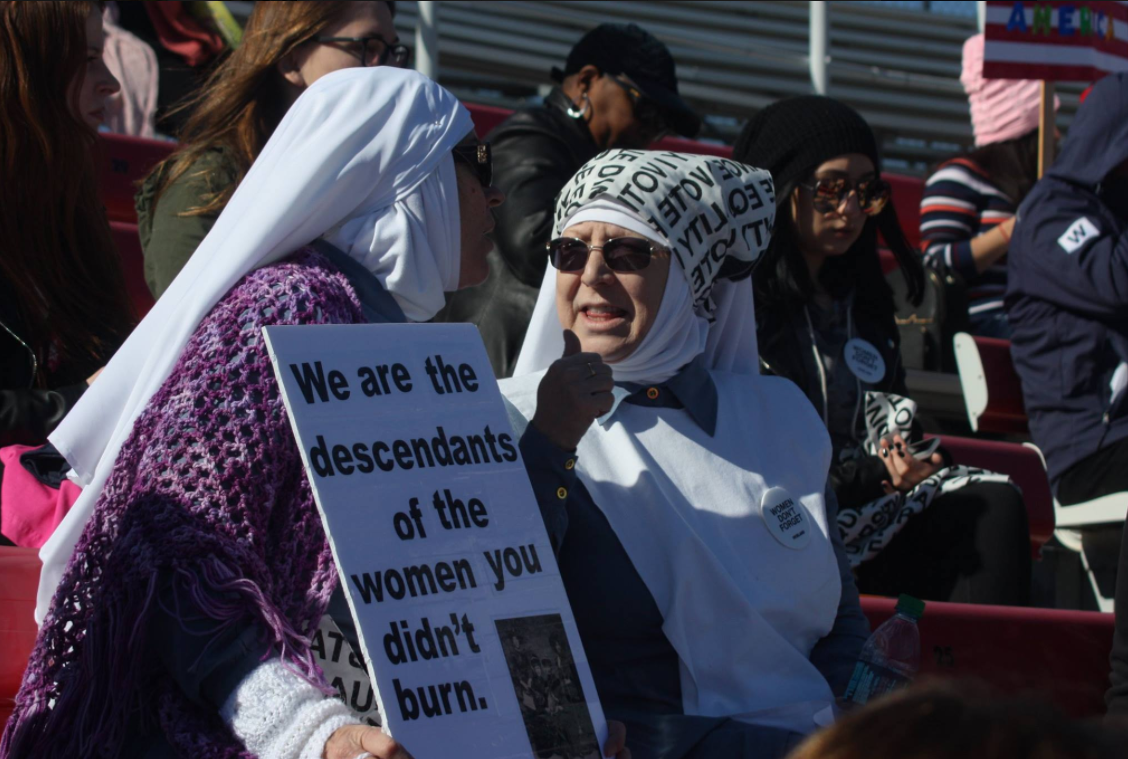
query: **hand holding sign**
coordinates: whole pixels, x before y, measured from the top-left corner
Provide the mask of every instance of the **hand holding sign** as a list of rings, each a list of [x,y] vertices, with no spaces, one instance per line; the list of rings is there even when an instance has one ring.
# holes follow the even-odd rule
[[[896,491],[907,492],[943,467],[943,457],[938,453],[934,453],[927,459],[921,460],[914,457],[905,440],[899,434],[889,438],[882,438],[879,443],[882,459],[890,475],[890,480],[882,482],[886,494]]]
[[[325,745],[324,758],[329,759],[355,759],[359,756],[370,756],[374,759],[412,759],[411,755],[400,745],[377,728],[360,725],[348,725],[335,731]]]
[[[537,395],[537,409],[531,423],[563,451],[574,450],[594,420],[611,410],[613,402],[612,390],[614,382],[611,369],[597,353],[582,352],[579,340],[571,330],[564,330],[564,355],[550,366],[540,384]]]

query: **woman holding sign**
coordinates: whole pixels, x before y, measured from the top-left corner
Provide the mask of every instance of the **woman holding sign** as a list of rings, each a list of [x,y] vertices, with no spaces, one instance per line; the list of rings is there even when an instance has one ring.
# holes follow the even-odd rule
[[[877,252],[878,231],[896,256],[910,293],[921,292],[922,264],[904,239],[880,169],[875,137],[865,120],[848,106],[826,97],[804,96],[778,102],[761,111],[745,128],[735,148],[736,157],[769,168],[778,185],[776,233],[754,278],[762,366],[766,372],[789,378],[805,392],[829,429],[834,452],[831,480],[840,504],[838,522],[862,592],[890,595],[907,593],[932,600],[1022,605],[1029,599],[1030,552],[1026,512],[1021,496],[1004,475],[949,464],[933,442],[923,441],[901,364],[892,293],[883,276]]]
[[[476,144],[469,114],[450,93],[414,71],[354,69],[327,74],[307,90],[290,109],[197,252],[53,438],[84,482],[84,493],[41,554],[40,633],[0,749],[2,757],[138,756],[143,757],[408,757],[407,752],[377,729],[361,725],[341,701],[325,696],[325,681],[314,660],[310,637],[326,613],[342,628],[351,627],[330,551],[261,336],[262,326],[425,321],[443,306],[445,292],[482,281],[494,207],[503,197],[489,186],[489,147]]]
[[[555,486],[562,498],[544,513],[604,711],[627,724],[636,757],[777,757],[833,716],[834,697],[843,693],[868,629],[835,527],[834,495],[825,489],[832,448],[819,419],[801,393],[789,381],[759,376],[752,296],[745,279],[769,240],[774,200],[772,178],[765,171],[714,157],[639,151],[610,151],[594,158],[570,180],[557,200],[550,261],[514,378],[502,382],[518,427],[527,425],[521,447],[537,487]]]

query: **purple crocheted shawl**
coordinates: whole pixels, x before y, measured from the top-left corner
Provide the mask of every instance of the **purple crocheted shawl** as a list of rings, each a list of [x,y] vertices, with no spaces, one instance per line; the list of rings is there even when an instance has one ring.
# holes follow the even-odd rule
[[[136,422],[76,548],[40,633],[0,747],[0,758],[120,756],[129,725],[162,730],[181,757],[249,757],[218,715],[190,702],[173,683],[143,666],[140,652],[161,641],[147,641],[148,619],[154,607],[158,574],[175,577],[216,622],[216,633],[232,625],[258,624],[268,633],[274,653],[314,683],[325,682],[311,655],[309,637],[325,611],[338,579],[261,334],[262,326],[364,322],[360,305],[345,278],[316,253],[306,248],[285,261],[248,273],[214,308],[194,332],[173,371]]]

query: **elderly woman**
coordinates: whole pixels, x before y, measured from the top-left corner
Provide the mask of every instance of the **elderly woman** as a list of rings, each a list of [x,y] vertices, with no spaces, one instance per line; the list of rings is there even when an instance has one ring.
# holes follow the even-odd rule
[[[492,216],[502,194],[489,187],[489,152],[474,140],[470,116],[451,94],[412,71],[351,69],[319,78],[290,109],[201,247],[52,438],[86,485],[82,497],[45,548],[39,615],[42,627],[0,749],[2,757],[319,757],[353,759],[359,755],[401,759],[408,754],[378,729],[361,725],[342,702],[324,695],[325,681],[311,654],[311,634],[326,613],[347,632],[353,626],[261,335],[262,326],[428,320],[443,305],[445,292],[483,280]]]
[[[768,173],[718,158],[655,152],[613,151],[594,158],[564,188],[557,203],[550,261],[514,379],[501,383],[518,426],[527,426],[521,445],[531,471],[555,471],[558,500],[544,514],[605,713],[627,724],[635,757],[776,757],[833,715],[834,698],[843,692],[868,630],[836,529],[834,496],[826,490],[831,443],[816,413],[793,383],[759,375],[751,287],[728,281],[745,277],[768,242],[775,196]]]

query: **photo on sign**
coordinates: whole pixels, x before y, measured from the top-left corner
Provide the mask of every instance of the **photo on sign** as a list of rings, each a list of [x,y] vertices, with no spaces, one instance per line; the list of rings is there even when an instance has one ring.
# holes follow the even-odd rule
[[[495,620],[495,624],[534,755],[538,759],[597,759],[601,754],[562,620],[558,613],[536,616]]]

